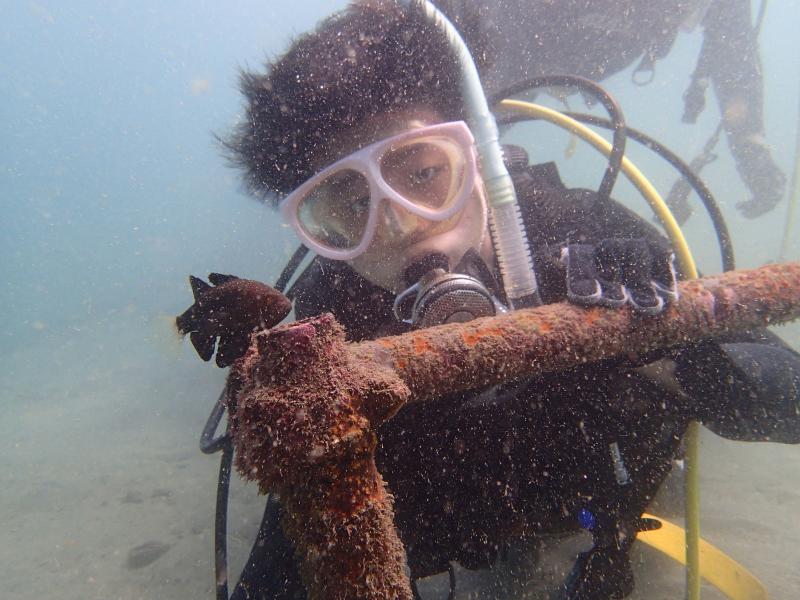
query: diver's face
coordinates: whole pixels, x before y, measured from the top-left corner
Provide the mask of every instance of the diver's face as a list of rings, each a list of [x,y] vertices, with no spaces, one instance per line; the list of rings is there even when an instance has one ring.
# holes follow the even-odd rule
[[[453,267],[469,248],[480,250],[486,238],[487,216],[481,183],[478,177],[460,211],[445,220],[433,221],[408,211],[397,203],[381,198],[369,244],[363,253],[346,261],[361,275],[373,283],[391,291],[398,292],[407,287],[402,276],[409,265],[432,253],[445,254]],[[441,153],[435,146],[417,146],[393,153],[390,159],[382,161],[380,171],[384,180],[404,197],[421,204],[428,202],[437,210],[436,199],[447,197],[450,178]],[[326,190],[326,202],[317,202],[311,210],[319,211],[309,216],[310,221],[325,224],[326,232],[348,244],[356,233],[364,230],[369,208],[369,193],[363,178],[344,176],[331,181]],[[407,131],[439,123],[443,120],[433,112],[421,109],[374,116],[337,136],[314,160],[317,171],[365,146]]]

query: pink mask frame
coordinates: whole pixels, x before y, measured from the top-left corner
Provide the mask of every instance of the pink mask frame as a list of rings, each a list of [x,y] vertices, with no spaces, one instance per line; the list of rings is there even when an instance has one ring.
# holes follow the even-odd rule
[[[364,253],[371,243],[377,227],[380,203],[385,200],[392,202],[413,214],[434,222],[445,221],[460,212],[474,189],[477,173],[476,151],[472,134],[464,121],[454,121],[414,129],[382,140],[369,145],[330,165],[305,182],[287,196],[280,204],[280,209],[285,222],[291,225],[304,244],[321,256],[335,260],[350,260]],[[380,160],[386,152],[400,146],[426,138],[445,138],[456,143],[465,153],[465,163],[463,180],[453,199],[445,208],[437,209],[410,201],[392,188],[385,180],[380,171]],[[305,231],[298,218],[298,210],[301,203],[315,188],[335,173],[343,170],[353,170],[363,175],[368,183],[370,198],[368,219],[360,242],[352,248],[338,248],[321,244]]]

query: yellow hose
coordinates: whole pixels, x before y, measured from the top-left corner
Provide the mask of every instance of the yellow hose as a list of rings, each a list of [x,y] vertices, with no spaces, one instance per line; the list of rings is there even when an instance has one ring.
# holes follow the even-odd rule
[[[642,173],[628,158],[624,157],[621,166],[622,172],[649,203],[665,230],[673,245],[682,273],[689,278],[697,278],[697,272],[695,263],[685,238],[677,222],[666,204],[658,192]],[[516,100],[504,100],[498,105],[503,109],[535,118],[546,120],[577,135],[607,156],[611,153],[612,145],[593,130],[553,109],[527,102]]]
[[[706,541],[700,539],[700,567],[703,578],[732,600],[767,600],[768,596],[765,586],[740,564]],[[641,532],[636,536],[638,540],[658,550],[681,564],[685,564],[685,531],[677,525],[657,516],[644,514],[644,518],[654,518],[662,524],[659,529]]]
[[[700,510],[699,487],[699,424],[692,422],[689,426],[685,435],[686,457],[686,521],[687,525],[686,546],[687,586],[686,597],[690,600],[700,600]],[[698,274],[695,263],[683,233],[668,207],[658,192],[639,170],[627,158],[623,158],[621,166],[622,172],[649,203],[665,230],[673,245],[682,273],[689,278],[697,278]],[[500,102],[499,106],[503,109],[537,119],[545,120],[577,135],[607,156],[612,152],[612,145],[601,136],[582,124],[556,111],[543,106],[523,101],[506,99]]]

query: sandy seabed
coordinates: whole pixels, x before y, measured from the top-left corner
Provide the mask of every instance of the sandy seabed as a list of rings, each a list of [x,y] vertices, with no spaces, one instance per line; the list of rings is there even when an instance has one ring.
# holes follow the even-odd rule
[[[133,315],[123,324],[102,324],[60,332],[41,331],[30,343],[3,355],[1,432],[4,467],[0,471],[0,562],[3,566],[2,598],[14,599],[213,599],[213,520],[218,458],[201,455],[198,449],[199,432],[223,382],[223,372],[199,362],[188,347],[175,349],[149,317]],[[772,599],[794,600],[800,593],[800,447],[728,442],[705,431],[702,438],[702,535],[744,565],[768,587]],[[535,565],[529,554],[516,556],[493,571],[474,573],[459,570],[457,598],[545,598],[570,566],[574,552],[586,546],[587,540],[578,536],[565,543],[547,545]],[[637,572],[636,599],[682,599],[684,574],[680,565],[639,543],[633,554]],[[236,479],[232,488],[229,539],[232,572],[238,574],[259,524],[264,499]],[[420,583],[424,598],[446,598],[446,578],[439,577]],[[715,589],[705,585],[703,598],[723,598]],[[661,508],[671,512],[680,501],[667,497]],[[681,476],[677,475],[666,494],[675,496]]]

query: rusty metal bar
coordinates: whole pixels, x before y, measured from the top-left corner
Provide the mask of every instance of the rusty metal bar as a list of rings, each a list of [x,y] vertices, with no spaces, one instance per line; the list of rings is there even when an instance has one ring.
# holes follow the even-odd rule
[[[636,354],[737,330],[755,328],[792,320],[800,316],[800,261],[726,273],[680,283],[680,300],[659,317],[639,317],[628,310],[588,309],[566,304],[556,304],[465,323],[425,329],[355,345],[351,350],[356,360],[376,360],[393,369],[409,387],[415,401],[436,397],[444,392],[472,389],[522,376],[561,371],[584,363],[626,354]]]
[[[671,346],[736,330],[760,327],[800,318],[800,262],[722,274],[680,284],[680,300],[659,317],[640,317],[627,310],[585,309],[561,303],[470,322],[431,328],[357,344],[346,344],[341,326],[329,315],[257,333],[247,355],[232,369],[229,404],[232,434],[237,448],[237,468],[244,477],[258,482],[262,492],[278,492],[288,511],[284,526],[302,559],[302,573],[311,599],[411,599],[402,546],[393,524],[391,498],[374,462],[375,429],[407,402],[430,399],[447,392],[476,388],[521,376],[560,371],[591,361]]]

